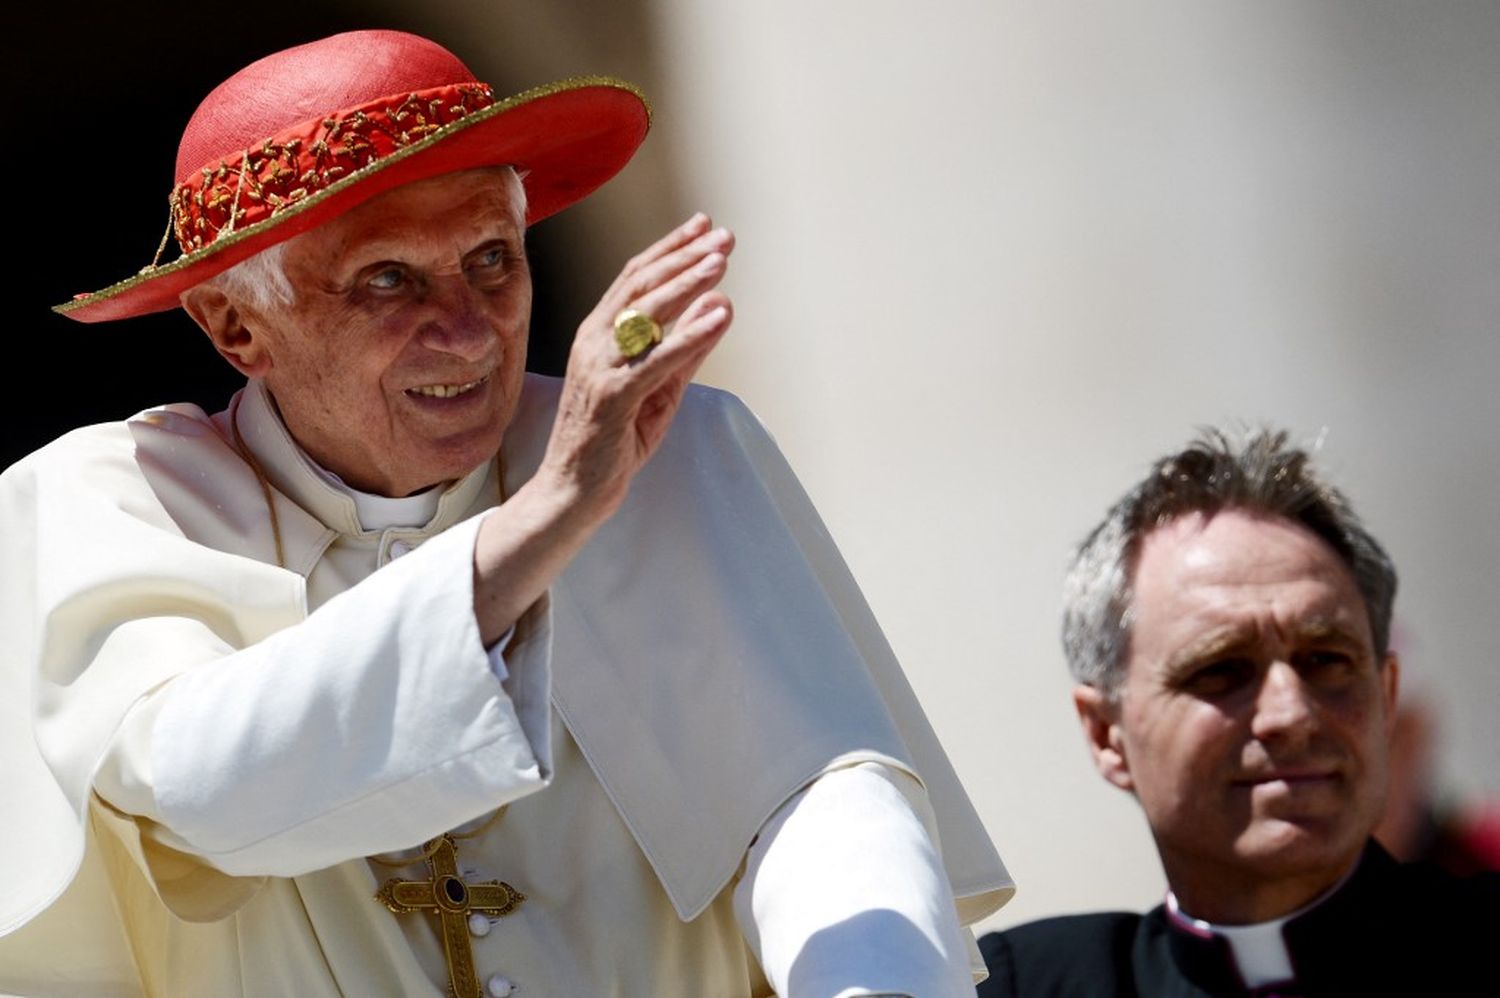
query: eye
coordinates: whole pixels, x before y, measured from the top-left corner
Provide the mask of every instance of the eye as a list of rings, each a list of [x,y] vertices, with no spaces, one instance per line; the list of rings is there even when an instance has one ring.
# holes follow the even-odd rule
[[[476,249],[465,261],[465,271],[472,286],[488,292],[498,292],[509,287],[516,268],[512,266],[517,258],[506,241],[497,241]]]
[[[505,244],[498,243],[481,248],[468,258],[466,266],[470,272],[488,278],[498,275],[503,276],[508,270],[510,255]]]
[[[1309,682],[1322,685],[1337,685],[1347,680],[1357,672],[1357,660],[1346,652],[1336,649],[1315,649],[1304,652],[1298,656],[1297,666]]]
[[[1228,656],[1223,658],[1210,661],[1192,670],[1182,682],[1182,688],[1192,695],[1204,698],[1216,698],[1225,696],[1250,684],[1257,673],[1257,663],[1246,657]]]
[[[406,276],[401,268],[392,266],[380,270],[374,273],[367,282],[369,286],[378,290],[394,290],[405,284]]]

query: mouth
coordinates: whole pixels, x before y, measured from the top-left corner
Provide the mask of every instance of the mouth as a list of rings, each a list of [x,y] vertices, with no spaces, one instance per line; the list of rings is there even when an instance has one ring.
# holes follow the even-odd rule
[[[1316,769],[1290,769],[1286,770],[1277,770],[1248,777],[1235,781],[1238,785],[1250,787],[1269,784],[1283,784],[1289,787],[1324,783],[1336,779],[1337,774],[1334,770]]]
[[[438,384],[422,385],[406,389],[405,393],[411,396],[442,399],[451,399],[467,394],[484,385],[490,379],[488,375],[478,379],[463,383]]]

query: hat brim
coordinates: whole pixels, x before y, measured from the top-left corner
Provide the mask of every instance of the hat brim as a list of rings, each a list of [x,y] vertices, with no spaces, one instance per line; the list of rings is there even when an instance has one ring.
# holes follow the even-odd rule
[[[54,311],[81,322],[105,322],[177,308],[181,293],[265,249],[331,220],[359,204],[402,185],[446,173],[493,165],[511,165],[524,174],[528,226],[586,197],[621,170],[642,143],[649,128],[651,111],[641,92],[626,82],[606,77],[580,77],[538,87],[483,108],[351,173],[262,221],[218,238],[210,245],[165,264],[147,268],[128,279],[54,307]]]

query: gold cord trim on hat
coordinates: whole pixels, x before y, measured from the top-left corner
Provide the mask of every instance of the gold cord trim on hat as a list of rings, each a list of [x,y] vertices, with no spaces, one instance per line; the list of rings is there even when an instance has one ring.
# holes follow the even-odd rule
[[[175,193],[169,197],[169,216],[162,237],[150,264],[143,268],[141,273],[145,274],[155,270],[171,236],[173,227],[173,201]]]
[[[63,315],[119,295],[138,286],[196,264],[325,201],[373,175],[416,154],[461,131],[520,106],[561,93],[593,87],[604,87],[626,91],[640,101],[646,113],[648,130],[655,114],[643,91],[628,82],[607,76],[580,76],[536,87],[511,97],[494,102],[441,125],[422,124],[418,138],[335,178],[319,189],[286,192],[279,204],[271,202],[271,214],[242,228],[223,231],[168,263],[153,265],[124,280],[54,307],[53,311]],[[174,195],[180,203],[182,187],[177,187],[169,198],[175,224],[180,206],[171,203]],[[273,161],[270,139],[257,150]],[[218,179],[219,168],[205,168],[208,178]],[[193,220],[188,228],[197,231],[197,220]],[[248,164],[249,156],[241,157],[241,166]],[[228,164],[222,164],[227,177]],[[405,132],[410,139],[412,129]]]

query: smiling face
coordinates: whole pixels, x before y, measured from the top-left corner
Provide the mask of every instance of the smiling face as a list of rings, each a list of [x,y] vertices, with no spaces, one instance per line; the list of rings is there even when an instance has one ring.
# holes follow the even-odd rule
[[[531,290],[522,225],[499,170],[483,169],[449,174],[406,185],[375,198],[288,243],[282,263],[295,295],[292,305],[263,307],[227,298],[222,306],[184,303],[241,371],[264,379],[291,434],[315,461],[357,489],[398,497],[463,475],[495,454],[517,403],[523,379]]]
[[[1147,535],[1136,559],[1132,595],[1131,647],[1121,688],[1113,700],[1089,686],[1074,693],[1098,766],[1108,780],[1136,794],[1148,819],[1170,882],[1185,910],[1198,917],[1229,923],[1259,921],[1294,910],[1334,884],[1356,861],[1379,816],[1386,783],[1386,746],[1395,697],[1396,664],[1376,662],[1367,611],[1350,573],[1332,549],[1310,532],[1290,521],[1229,510],[1207,519],[1196,513],[1170,522]]]

